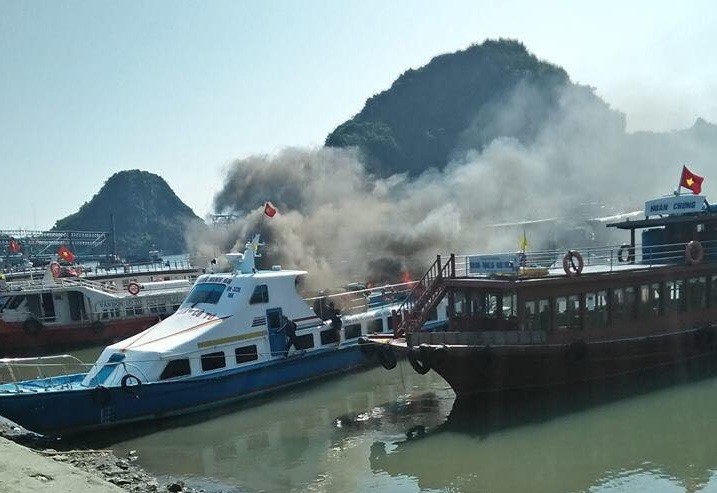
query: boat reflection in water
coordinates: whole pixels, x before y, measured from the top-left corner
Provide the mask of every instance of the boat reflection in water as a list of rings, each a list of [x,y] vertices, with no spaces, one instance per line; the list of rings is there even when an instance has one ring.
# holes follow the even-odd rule
[[[111,447],[120,456],[127,456],[132,449],[138,453],[140,465],[160,478],[183,479],[187,485],[203,488],[208,492],[269,491],[273,492],[317,490],[334,491],[368,491],[378,484],[387,492],[397,483],[389,476],[377,479],[370,474],[368,463],[370,444],[377,440],[405,440],[407,430],[421,425],[431,430],[445,421],[454,400],[454,393],[438,378],[419,377],[403,362],[399,362],[406,377],[403,382],[385,380],[385,370],[376,368],[355,373],[348,379],[328,379],[309,387],[286,392],[281,399],[272,398],[258,399],[205,412],[97,432],[90,437],[78,435],[62,441],[68,446]],[[427,381],[435,389],[426,395],[420,385]]]
[[[477,399],[456,400],[444,424],[424,434],[409,434],[402,442],[376,441],[371,445],[370,466],[374,475],[388,474],[396,478],[414,477],[420,489],[448,489],[452,491],[533,492],[579,491],[717,491],[717,441],[711,439],[717,432],[717,378],[701,378],[714,372],[703,374],[662,374],[638,381],[613,382],[608,386],[599,386],[494,394]]]

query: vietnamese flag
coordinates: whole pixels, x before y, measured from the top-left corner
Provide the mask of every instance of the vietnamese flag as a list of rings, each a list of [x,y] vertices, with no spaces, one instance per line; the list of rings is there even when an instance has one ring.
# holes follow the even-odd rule
[[[66,261],[66,262],[71,263],[74,261],[75,255],[67,248],[63,245],[62,244],[58,250],[58,253],[59,257]]]
[[[10,252],[15,254],[20,252],[21,250],[21,246],[19,242],[14,238],[11,237],[9,240],[8,248]]]
[[[275,208],[271,202],[267,201],[265,204],[264,208],[264,212],[268,217],[272,217],[277,213],[277,209]]]
[[[701,194],[701,188],[704,178],[691,172],[686,166],[683,166],[682,174],[680,181],[680,187],[684,187],[689,189],[696,195]]]

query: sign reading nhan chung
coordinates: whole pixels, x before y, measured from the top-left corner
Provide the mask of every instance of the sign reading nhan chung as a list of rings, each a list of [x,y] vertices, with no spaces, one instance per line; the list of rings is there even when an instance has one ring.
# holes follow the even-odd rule
[[[646,201],[645,206],[645,215],[648,217],[656,215],[680,215],[697,212],[703,209],[705,202],[705,197],[700,195],[679,195]]]

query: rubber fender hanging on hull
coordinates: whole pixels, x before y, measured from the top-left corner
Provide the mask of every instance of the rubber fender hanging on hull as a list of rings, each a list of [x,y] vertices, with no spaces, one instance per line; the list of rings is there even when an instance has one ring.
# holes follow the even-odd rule
[[[385,369],[390,370],[396,367],[397,363],[397,360],[393,350],[390,346],[386,344],[382,344],[380,348],[377,351],[377,356],[379,362]]]

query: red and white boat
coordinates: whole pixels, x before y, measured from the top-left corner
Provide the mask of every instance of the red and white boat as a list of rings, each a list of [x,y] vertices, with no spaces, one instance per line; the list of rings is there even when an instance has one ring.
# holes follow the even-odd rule
[[[42,278],[4,282],[0,284],[0,357],[24,355],[29,356],[65,349],[105,344],[131,336],[143,330],[176,311],[199,273],[195,270],[186,270],[176,273],[164,272],[158,275],[148,272],[130,277],[125,275],[114,278],[92,279],[81,277],[60,277],[59,263],[53,262]]]

